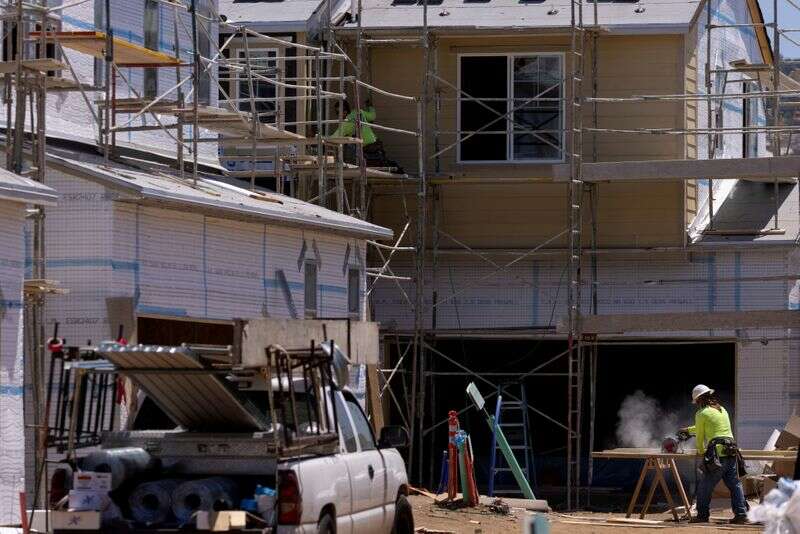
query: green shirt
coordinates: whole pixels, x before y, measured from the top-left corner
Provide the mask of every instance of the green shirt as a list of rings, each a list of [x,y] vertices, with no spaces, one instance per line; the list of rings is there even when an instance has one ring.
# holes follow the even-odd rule
[[[706,407],[697,411],[695,417],[695,425],[687,428],[688,432],[696,435],[696,446],[699,453],[704,454],[708,444],[711,440],[717,437],[727,437],[734,438],[731,427],[729,415],[723,406],[718,409],[711,407]],[[717,449],[718,455],[722,455],[722,446],[717,444]]]
[[[361,111],[361,135],[363,143],[366,146],[377,142],[377,137],[373,130],[368,124],[376,119],[376,113],[374,107],[371,106]],[[331,135],[331,137],[353,137],[355,134],[355,124],[356,118],[355,111],[351,111],[345,119]]]

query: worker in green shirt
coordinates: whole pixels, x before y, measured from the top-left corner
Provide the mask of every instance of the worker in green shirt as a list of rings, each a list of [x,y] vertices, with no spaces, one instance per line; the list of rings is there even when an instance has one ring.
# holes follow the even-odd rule
[[[360,116],[361,124],[361,137],[364,147],[371,145],[378,140],[373,130],[368,124],[375,121],[376,115],[375,107],[368,101],[365,108],[361,110]],[[356,132],[356,112],[351,110],[347,101],[343,101],[343,110],[345,117],[336,130],[331,135],[331,137],[354,137]]]
[[[698,408],[695,417],[695,425],[681,429],[696,436],[696,446],[699,454],[704,455],[700,470],[701,477],[698,481],[696,498],[697,502],[697,515],[690,521],[694,523],[704,523],[709,521],[711,496],[716,485],[722,480],[731,493],[731,506],[734,513],[733,524],[747,524],[747,506],[742,485],[739,479],[741,457],[732,432],[729,415],[716,396],[714,390],[700,383],[692,390],[692,401]]]
[[[366,166],[382,168],[391,172],[403,174],[403,170],[398,163],[388,158],[382,142],[375,133],[374,128],[369,125],[376,120],[376,110],[368,98],[365,106],[360,112],[361,136],[364,161]],[[356,112],[351,110],[349,103],[345,100],[341,103],[344,119],[330,137],[336,138],[355,137],[356,133]],[[344,161],[351,164],[358,164],[357,158],[356,147],[350,143],[344,146]],[[338,115],[339,105],[337,101],[335,109]]]

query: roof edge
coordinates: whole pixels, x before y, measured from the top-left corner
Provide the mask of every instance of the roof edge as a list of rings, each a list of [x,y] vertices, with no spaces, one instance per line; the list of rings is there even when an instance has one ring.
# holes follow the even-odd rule
[[[365,226],[354,227],[330,221],[316,221],[312,219],[287,213],[280,218],[264,212],[217,200],[204,200],[164,191],[156,191],[147,187],[134,185],[124,180],[115,179],[112,172],[98,171],[82,166],[77,162],[56,154],[48,154],[48,160],[72,173],[76,173],[94,180],[128,192],[135,196],[119,201],[147,204],[158,204],[179,206],[188,204],[199,207],[205,211],[216,214],[222,218],[247,221],[264,220],[289,228],[305,228],[317,230],[325,230],[344,235],[357,237],[382,239],[390,238],[395,234],[390,229],[357,220]],[[246,190],[225,183],[226,187],[241,189],[245,195]],[[213,182],[213,178],[204,178],[204,180]],[[239,214],[232,218],[231,214]]]
[[[8,183],[0,181],[0,200],[29,204],[48,206],[56,205],[59,197],[57,191],[43,184],[36,182],[36,186],[14,183]]]

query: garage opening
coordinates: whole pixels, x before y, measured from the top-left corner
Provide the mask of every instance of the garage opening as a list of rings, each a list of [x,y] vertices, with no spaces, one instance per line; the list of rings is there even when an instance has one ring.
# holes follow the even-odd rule
[[[429,354],[427,366],[430,374],[426,389],[425,448],[423,452],[422,483],[435,489],[439,484],[443,451],[447,448],[447,414],[449,410],[463,411],[459,416],[461,427],[471,434],[475,458],[476,478],[481,492],[487,492],[490,474],[491,430],[483,416],[473,408],[465,393],[466,385],[473,380],[486,399],[487,410],[494,414],[498,386],[504,386],[507,392],[519,398],[522,386],[529,406],[528,430],[530,477],[535,492],[557,505],[564,495],[566,442],[566,357],[557,358],[566,348],[566,342],[547,340],[447,339],[432,344],[443,355]],[[635,413],[638,399],[645,399],[643,406],[657,406],[663,424],[651,427],[652,445],[659,446],[664,436],[693,423],[694,412],[690,397],[692,386],[703,382],[716,389],[733,420],[735,416],[735,344],[665,340],[599,346],[596,385],[595,450],[635,445],[620,427],[619,413],[623,403]],[[636,484],[641,462],[597,461],[594,465],[594,486],[599,494],[623,495]],[[583,481],[588,470],[589,436],[589,381],[587,372],[584,392],[583,423],[584,439]],[[495,476],[495,488],[516,488],[510,473]],[[399,400],[405,397],[399,381],[392,388]],[[441,356],[449,357],[477,375],[473,375]],[[518,422],[511,413],[502,412],[508,422]],[[523,443],[519,435],[509,438],[513,445]],[[685,481],[688,490],[692,491],[694,482],[690,479]],[[524,452],[519,450],[520,463],[524,465]],[[402,420],[393,416],[393,423],[401,425]],[[410,382],[407,378],[406,394],[410,392]],[[418,465],[411,478],[417,478]],[[526,374],[539,366],[535,374]]]

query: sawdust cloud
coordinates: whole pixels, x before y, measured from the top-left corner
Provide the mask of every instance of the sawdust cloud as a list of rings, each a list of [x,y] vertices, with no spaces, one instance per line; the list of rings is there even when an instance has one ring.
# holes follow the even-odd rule
[[[648,397],[642,390],[638,390],[624,399],[618,411],[618,421],[616,429],[617,446],[622,447],[647,448],[660,448],[662,440],[666,436],[675,434],[677,429],[686,425],[681,423],[679,414],[665,409],[655,398]]]

